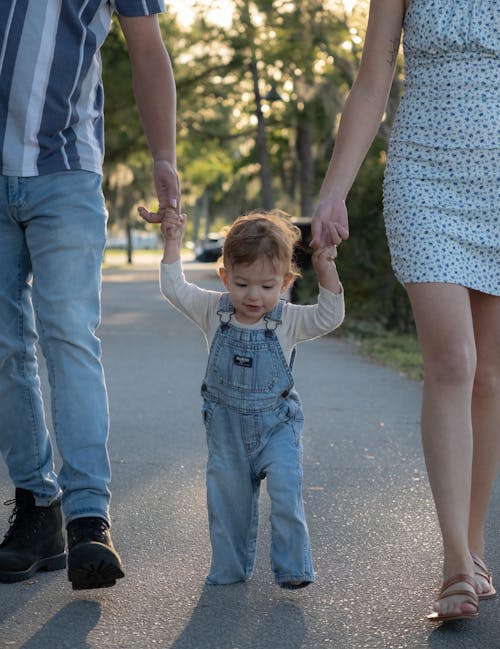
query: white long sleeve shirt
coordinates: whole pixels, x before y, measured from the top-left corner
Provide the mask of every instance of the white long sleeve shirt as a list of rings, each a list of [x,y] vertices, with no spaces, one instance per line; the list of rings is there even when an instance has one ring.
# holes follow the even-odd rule
[[[344,320],[344,299],[343,290],[339,295],[320,286],[317,305],[299,305],[288,303],[284,305],[281,325],[275,330],[285,358],[290,362],[292,351],[297,343],[319,337],[337,328]],[[160,273],[160,286],[162,294],[171,304],[195,323],[203,332],[209,349],[216,331],[220,324],[218,313],[221,292],[204,289],[186,281],[182,268],[181,261],[170,264],[161,264]],[[231,325],[246,329],[265,329],[266,325],[263,319],[251,324],[240,323],[235,314],[231,319]]]

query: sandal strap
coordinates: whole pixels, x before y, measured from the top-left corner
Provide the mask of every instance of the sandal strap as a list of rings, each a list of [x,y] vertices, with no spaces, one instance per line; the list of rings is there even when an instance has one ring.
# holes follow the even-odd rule
[[[475,593],[475,589],[476,583],[472,576],[465,574],[460,573],[455,575],[449,579],[445,582],[443,584],[441,588],[440,593],[442,593],[448,589],[449,587],[461,582],[466,583],[471,587]]]
[[[464,603],[470,604],[475,607],[476,610],[479,610],[479,598],[475,589],[475,580],[470,575],[464,574],[457,574],[443,583],[437,599],[441,600],[449,597],[460,596],[464,598]],[[450,590],[451,587],[460,583],[465,583],[471,586],[472,590],[458,589]]]
[[[478,555],[471,554],[475,568],[475,573],[486,580],[492,586],[492,577],[486,565]]]
[[[456,596],[463,596],[467,602],[463,603],[470,603],[477,607],[477,597],[471,591],[463,590],[453,590],[448,592],[439,594],[438,599],[439,600],[445,599],[449,597]]]

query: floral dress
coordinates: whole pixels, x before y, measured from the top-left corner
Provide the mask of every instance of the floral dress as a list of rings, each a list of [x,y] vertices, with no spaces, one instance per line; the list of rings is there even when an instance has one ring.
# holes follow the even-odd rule
[[[404,22],[405,88],[392,130],[384,183],[384,215],[393,268],[401,283],[426,282],[449,282],[494,295],[500,295],[500,1],[494,0],[412,0]]]

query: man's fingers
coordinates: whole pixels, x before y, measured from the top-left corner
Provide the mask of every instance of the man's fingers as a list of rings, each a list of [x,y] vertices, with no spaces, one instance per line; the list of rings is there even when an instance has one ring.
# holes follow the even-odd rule
[[[139,207],[138,210],[139,215],[145,220],[150,223],[160,223],[162,219],[161,215],[157,213],[154,213],[149,211],[145,208],[143,207]]]

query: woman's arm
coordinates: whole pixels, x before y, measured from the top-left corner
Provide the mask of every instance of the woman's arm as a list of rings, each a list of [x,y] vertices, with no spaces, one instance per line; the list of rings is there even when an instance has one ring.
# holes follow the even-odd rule
[[[393,77],[401,35],[405,10],[405,0],[371,0],[369,17],[363,53],[358,74],[344,106],[332,156],[320,193],[313,217],[313,247],[320,247],[328,245],[337,245],[344,239],[348,239],[348,226],[345,200],[368,150],[378,130],[386,105]]]

